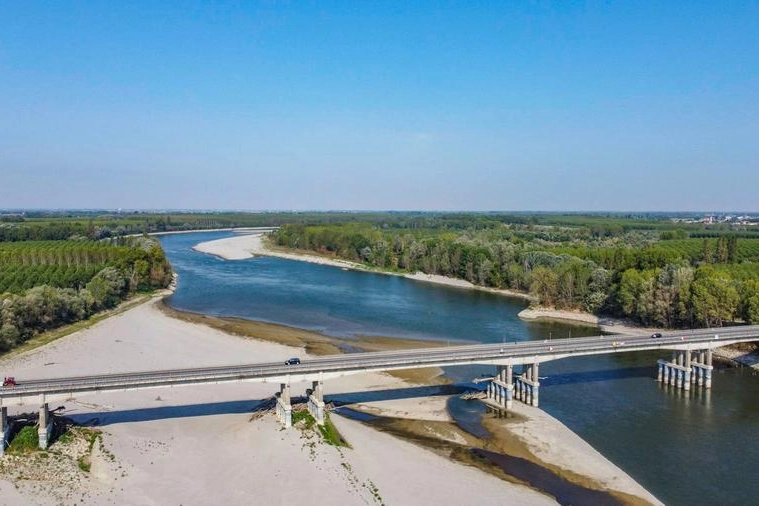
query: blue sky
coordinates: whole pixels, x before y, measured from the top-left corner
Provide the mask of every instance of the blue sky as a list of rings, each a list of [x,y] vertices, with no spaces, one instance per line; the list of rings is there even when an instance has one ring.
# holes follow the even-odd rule
[[[0,2],[0,208],[169,208],[279,210],[299,209],[502,210],[759,211],[759,2],[643,1],[628,2],[362,2]]]

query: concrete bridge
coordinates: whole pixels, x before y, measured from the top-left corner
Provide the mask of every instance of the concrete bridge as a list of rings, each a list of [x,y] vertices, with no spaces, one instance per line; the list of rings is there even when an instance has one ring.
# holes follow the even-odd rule
[[[487,388],[487,402],[503,409],[510,409],[515,399],[536,407],[539,403],[539,364],[570,357],[651,350],[672,351],[672,359],[658,360],[658,381],[689,391],[692,386],[711,388],[712,364],[712,350],[722,346],[759,340],[759,326],[736,326],[663,333],[660,338],[647,335],[625,336],[599,336],[493,344],[480,344],[393,351],[360,353],[314,358],[295,365],[287,365],[282,362],[203,368],[171,370],[35,380],[18,379],[18,385],[0,388],[0,429],[3,435],[2,450],[7,445],[10,429],[7,417],[7,406],[32,403],[39,406],[39,447],[46,448],[51,434],[52,424],[48,403],[62,401],[73,397],[107,391],[121,391],[214,383],[241,382],[258,382],[279,384],[276,416],[288,428],[291,424],[291,383],[309,381],[313,387],[307,391],[309,409],[319,424],[324,424],[323,380],[354,374],[416,368],[479,364],[497,366],[497,373],[490,381]],[[520,374],[515,374],[514,366],[522,366]]]

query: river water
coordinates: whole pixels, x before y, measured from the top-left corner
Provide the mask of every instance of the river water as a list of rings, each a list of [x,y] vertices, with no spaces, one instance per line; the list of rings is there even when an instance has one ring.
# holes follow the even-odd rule
[[[541,407],[569,427],[667,504],[756,504],[759,499],[759,482],[753,479],[759,459],[759,378],[751,368],[716,369],[712,391],[693,390],[687,394],[658,384],[655,380],[657,353],[632,353],[567,359],[541,364]],[[160,240],[179,277],[178,289],[168,302],[178,309],[219,316],[233,316],[309,329],[340,337],[371,335],[432,339],[451,343],[519,341],[598,334],[596,328],[552,323],[526,323],[517,317],[525,302],[483,292],[444,287],[393,276],[343,270],[338,268],[273,258],[226,261],[190,250],[197,243],[231,235],[227,232],[164,235]],[[457,382],[467,382],[491,369],[483,367],[448,367],[445,374]],[[480,403],[469,403],[465,408],[454,402],[450,409],[465,411],[484,409]]]

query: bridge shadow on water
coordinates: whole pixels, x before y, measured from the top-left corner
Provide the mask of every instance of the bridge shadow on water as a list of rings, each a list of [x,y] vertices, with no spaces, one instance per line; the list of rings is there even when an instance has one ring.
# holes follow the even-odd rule
[[[589,383],[634,378],[655,378],[656,372],[655,368],[648,366],[643,366],[639,367],[632,367],[604,370],[575,372],[552,374],[545,377],[541,377],[540,382],[541,386],[563,385]]]

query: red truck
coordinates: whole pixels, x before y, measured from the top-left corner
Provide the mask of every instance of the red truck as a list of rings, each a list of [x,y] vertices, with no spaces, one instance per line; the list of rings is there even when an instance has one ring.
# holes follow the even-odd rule
[[[13,387],[17,385],[17,383],[14,377],[4,377],[3,387]]]

